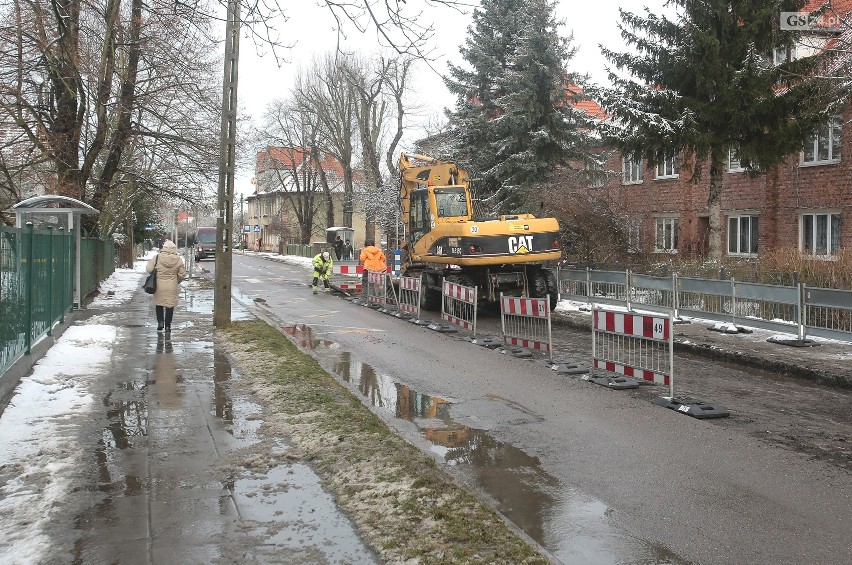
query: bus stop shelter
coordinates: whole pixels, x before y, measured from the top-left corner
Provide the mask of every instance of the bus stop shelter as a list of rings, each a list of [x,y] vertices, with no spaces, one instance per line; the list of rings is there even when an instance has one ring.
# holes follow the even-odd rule
[[[17,228],[22,228],[31,223],[37,228],[51,226],[55,228],[64,229],[74,234],[74,247],[75,251],[73,285],[73,299],[75,306],[79,308],[82,302],[81,291],[81,270],[80,266],[81,250],[81,240],[80,217],[84,215],[99,214],[98,210],[79,200],[64,196],[47,195],[33,197],[22,201],[11,207],[15,214]]]

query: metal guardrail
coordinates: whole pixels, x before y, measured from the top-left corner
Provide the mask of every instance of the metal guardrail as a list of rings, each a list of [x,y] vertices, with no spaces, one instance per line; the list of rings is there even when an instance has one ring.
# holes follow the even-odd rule
[[[656,277],[634,274],[629,271],[559,270],[559,287],[562,298],[582,302],[623,306],[630,311],[636,308],[656,312],[673,311],[675,318],[684,315],[777,331],[798,333],[798,339],[805,339],[808,335],[852,341],[852,291],[817,288],[746,283],[734,280],[718,280],[687,277]]]
[[[802,317],[803,337],[809,335],[844,340],[852,340],[852,292],[839,290],[803,287],[804,312]]]

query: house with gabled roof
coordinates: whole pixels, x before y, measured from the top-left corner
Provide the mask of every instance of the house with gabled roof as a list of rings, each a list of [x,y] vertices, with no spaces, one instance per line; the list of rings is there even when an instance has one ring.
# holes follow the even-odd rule
[[[269,147],[257,153],[255,176],[253,180],[255,191],[245,199],[246,207],[243,224],[248,226],[246,241],[247,247],[267,251],[280,251],[288,243],[325,242],[327,225],[327,210],[329,205],[333,206],[337,226],[342,223],[344,198],[343,168],[341,163],[326,153],[317,156],[312,148],[298,147]],[[363,246],[365,218],[363,208],[357,205],[357,195],[364,192],[363,177],[357,170],[354,175],[355,204],[353,208],[354,247]]]

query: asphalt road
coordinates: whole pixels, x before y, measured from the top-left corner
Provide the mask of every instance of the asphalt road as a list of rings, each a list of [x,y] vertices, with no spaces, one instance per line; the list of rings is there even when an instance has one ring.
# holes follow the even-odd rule
[[[647,393],[624,394],[555,373],[542,363],[511,358],[469,343],[456,336],[440,334],[325,294],[311,295],[308,269],[248,256],[234,255],[233,284],[236,296],[298,338],[332,372],[346,382],[394,426],[446,465],[447,469],[565,563],[846,563],[852,553],[852,476],[847,468],[757,437],[747,425],[693,419],[650,404]],[[688,361],[695,371],[711,374],[740,370],[696,359]],[[571,338],[569,331],[563,341],[572,354],[583,355],[583,338]],[[484,319],[484,331],[496,322]],[[799,415],[804,426],[811,415]]]

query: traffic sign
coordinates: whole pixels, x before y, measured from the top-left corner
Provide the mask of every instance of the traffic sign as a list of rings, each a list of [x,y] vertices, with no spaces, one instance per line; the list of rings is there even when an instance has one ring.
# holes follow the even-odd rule
[[[261,232],[261,226],[256,224],[255,226],[254,224],[253,231],[256,232]]]
[[[245,233],[249,233],[251,230],[251,226],[247,224],[245,226],[244,224],[243,232]]]

